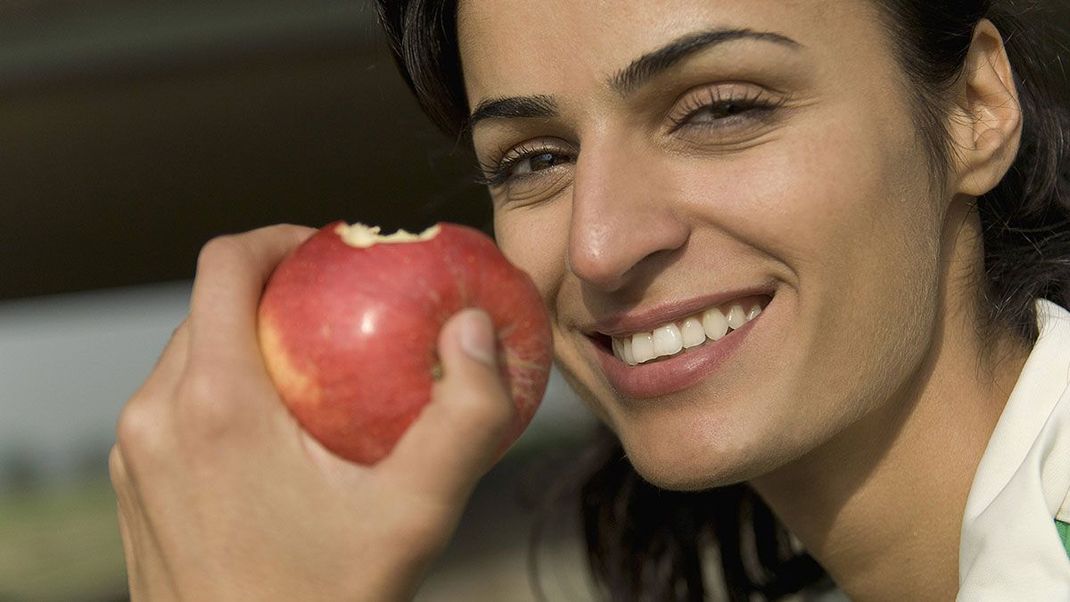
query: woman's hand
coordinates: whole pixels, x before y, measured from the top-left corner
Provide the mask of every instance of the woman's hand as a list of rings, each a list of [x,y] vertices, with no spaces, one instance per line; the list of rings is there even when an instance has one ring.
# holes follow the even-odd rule
[[[109,461],[133,600],[303,600],[400,600],[412,598],[426,565],[448,542],[474,484],[497,458],[498,444],[516,412],[493,364],[493,333],[486,315],[470,309],[460,313],[445,326],[438,343],[445,377],[436,383],[431,402],[388,457],[372,468],[351,464],[329,453],[298,426],[276,393],[262,363],[256,335],[256,307],[266,279],[279,261],[314,231],[304,227],[278,226],[213,240],[201,251],[189,317],[175,332],[151,375],[123,410]]]

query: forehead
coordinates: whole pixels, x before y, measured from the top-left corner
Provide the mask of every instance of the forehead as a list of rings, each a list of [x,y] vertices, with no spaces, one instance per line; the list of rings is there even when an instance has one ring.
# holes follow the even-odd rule
[[[540,88],[571,89],[595,81],[602,81],[640,55],[700,29],[735,28],[782,34],[796,41],[827,61],[863,60],[880,42],[881,31],[874,4],[868,0],[672,0],[460,0],[458,8],[458,34],[469,100]]]

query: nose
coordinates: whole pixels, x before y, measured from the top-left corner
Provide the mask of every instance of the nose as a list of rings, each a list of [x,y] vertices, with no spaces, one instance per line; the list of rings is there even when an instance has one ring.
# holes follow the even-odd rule
[[[608,292],[618,291],[639,277],[657,268],[655,257],[664,256],[682,247],[691,235],[683,207],[673,199],[674,186],[667,176],[673,170],[658,168],[657,153],[638,144],[605,141],[585,144],[576,161],[573,184],[568,256],[569,270],[589,285]]]

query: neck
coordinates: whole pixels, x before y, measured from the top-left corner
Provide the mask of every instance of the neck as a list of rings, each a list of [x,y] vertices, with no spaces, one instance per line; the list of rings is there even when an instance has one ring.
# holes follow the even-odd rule
[[[889,600],[954,600],[958,585],[958,553],[961,522],[970,486],[982,455],[1030,350],[1008,334],[992,357],[1001,360],[991,371],[973,325],[978,317],[973,304],[942,293],[941,314],[931,347],[917,375],[883,405],[819,448],[772,473],[750,481],[755,490],[852,599],[861,602]]]

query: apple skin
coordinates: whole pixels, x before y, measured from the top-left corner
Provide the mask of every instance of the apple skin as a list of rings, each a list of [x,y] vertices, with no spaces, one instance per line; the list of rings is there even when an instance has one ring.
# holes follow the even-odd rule
[[[258,333],[265,365],[281,397],[303,428],[335,454],[359,464],[373,465],[386,456],[431,398],[432,385],[441,370],[437,356],[437,341],[441,328],[453,314],[467,307],[478,307],[489,313],[498,341],[499,367],[517,410],[515,422],[502,444],[502,453],[517,439],[533,417],[545,391],[552,360],[552,334],[541,296],[528,275],[508,262],[491,239],[474,228],[442,222],[435,237],[419,242],[381,243],[362,249],[346,243],[336,230],[345,222],[336,222],[323,227],[279,264],[267,283],[258,308]]]

